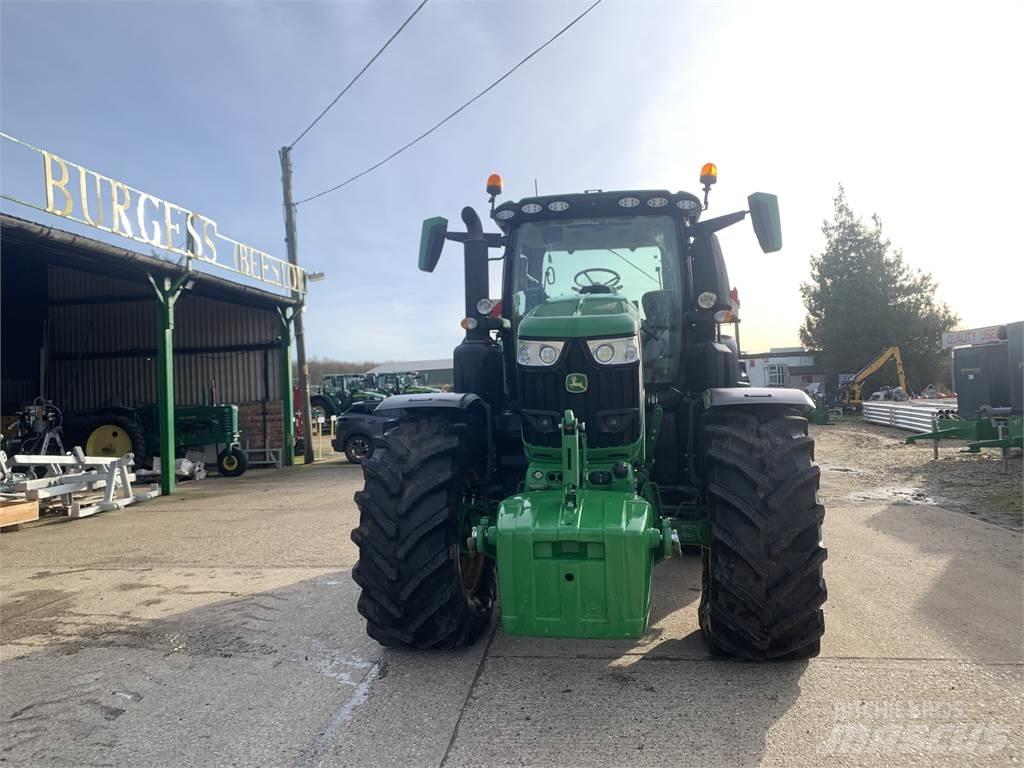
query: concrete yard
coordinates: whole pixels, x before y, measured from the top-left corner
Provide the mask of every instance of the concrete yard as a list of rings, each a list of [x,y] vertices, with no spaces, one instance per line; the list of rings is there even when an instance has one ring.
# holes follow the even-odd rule
[[[697,630],[700,560],[692,554],[657,565],[651,630],[642,641],[561,641],[508,637],[497,627],[465,652],[410,653],[385,650],[365,636],[350,570],[358,554],[348,535],[358,516],[351,495],[362,484],[359,468],[340,461],[181,486],[181,494],[83,520],[46,522],[0,537],[2,564],[0,766],[447,766],[953,766],[1007,766],[1024,759],[1022,544],[1018,521],[1021,458],[1011,458],[1005,477],[995,455],[959,458],[954,447],[942,446],[943,463],[930,464],[931,446],[897,447],[899,434],[854,423],[815,429],[822,471],[829,596],[822,655],[808,662],[755,665],[711,659]],[[942,467],[969,459],[978,462],[980,485],[968,498],[942,493]],[[895,476],[894,455],[914,470]],[[847,450],[876,442],[879,450]]]

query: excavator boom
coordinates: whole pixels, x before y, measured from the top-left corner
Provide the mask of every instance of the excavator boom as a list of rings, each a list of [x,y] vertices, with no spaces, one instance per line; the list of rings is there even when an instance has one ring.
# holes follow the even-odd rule
[[[886,349],[877,357],[861,369],[845,387],[840,392],[839,397],[840,401],[859,409],[862,404],[862,390],[863,384],[868,378],[879,370],[891,359],[895,360],[899,385],[905,392],[909,392],[903,364],[901,352],[899,347],[893,346]]]

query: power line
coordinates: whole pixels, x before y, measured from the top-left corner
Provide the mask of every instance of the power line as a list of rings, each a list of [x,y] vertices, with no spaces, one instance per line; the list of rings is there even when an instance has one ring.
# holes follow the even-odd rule
[[[550,45],[600,4],[604,0],[597,0],[540,46],[533,51],[500,77],[436,124],[380,161],[361,172],[330,188],[309,197],[297,201],[294,205],[299,205],[313,200],[338,190],[379,168],[397,156],[423,140],[496,87],[536,55]]]
[[[288,147],[294,147],[327,113],[367,70],[426,4],[429,0],[422,0],[410,15],[374,55],[341,91],[327,106],[300,134]]]

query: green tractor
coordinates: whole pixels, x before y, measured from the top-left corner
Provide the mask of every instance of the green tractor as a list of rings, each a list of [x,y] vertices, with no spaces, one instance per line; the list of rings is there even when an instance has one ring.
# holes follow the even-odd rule
[[[438,393],[443,390],[422,384],[422,375],[417,372],[407,372],[383,373],[375,375],[375,388],[388,395],[407,394],[417,394]]]
[[[443,217],[424,221],[419,268],[433,272],[446,239],[464,244],[466,337],[454,351],[454,393],[391,396],[374,413],[394,419],[363,466],[365,487],[355,495],[361,519],[351,534],[361,553],[352,575],[362,591],[358,603],[370,636],[385,645],[420,649],[460,647],[472,643],[488,624],[499,591],[504,632],[508,634],[571,638],[639,638],[648,625],[653,566],[679,549],[698,547],[704,564],[698,624],[715,654],[754,660],[807,658],[819,652],[826,595],[817,469],[806,422],[815,405],[801,390],[742,386],[735,346],[723,341],[719,325],[734,321],[725,262],[715,233],[750,216],[760,245],[766,254],[782,248],[776,196],[757,192],[748,197],[749,210],[701,220],[716,169],[704,167],[704,202],[690,193],[648,190],[531,197],[493,207],[501,177],[488,180],[492,218],[501,232],[487,233],[473,207],[462,209],[465,232],[450,231]],[[489,250],[503,253],[503,287],[499,313],[488,295]]]
[[[365,374],[345,373],[323,374],[321,387],[310,399],[311,414],[315,422],[321,416],[327,419],[345,412],[353,403],[371,400],[382,400],[388,397],[385,393],[369,389]]]
[[[129,452],[134,454],[136,467],[141,467],[159,453],[158,405],[151,404],[134,408],[121,406],[104,408],[88,413],[65,418],[63,427],[65,444],[81,445],[87,456],[121,456]],[[241,448],[237,405],[175,406],[175,457],[183,457],[189,448],[199,449],[212,444],[218,448],[217,465],[219,475],[235,477],[244,474],[248,466],[248,458],[245,450]]]

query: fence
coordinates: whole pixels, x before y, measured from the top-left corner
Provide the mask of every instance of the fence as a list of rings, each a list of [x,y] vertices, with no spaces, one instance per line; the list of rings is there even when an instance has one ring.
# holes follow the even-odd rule
[[[945,399],[929,401],[916,401],[912,404],[905,402],[890,402],[884,401],[864,402],[862,407],[864,422],[893,427],[919,433],[931,432],[933,428],[933,420],[937,411],[955,411],[957,407],[956,400]]]

